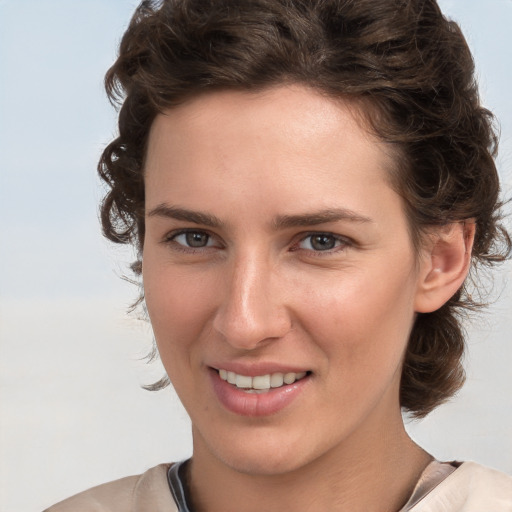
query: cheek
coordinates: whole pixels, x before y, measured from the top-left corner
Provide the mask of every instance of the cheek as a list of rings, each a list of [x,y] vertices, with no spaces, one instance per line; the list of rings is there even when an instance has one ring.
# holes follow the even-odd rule
[[[331,364],[338,364],[350,370],[371,367],[378,372],[385,365],[395,366],[400,361],[407,342],[414,317],[413,302],[413,283],[409,276],[391,272],[384,274],[377,272],[354,272],[341,276],[333,276],[321,286],[309,284],[297,295],[308,298],[301,303],[302,314],[297,314],[302,320],[303,327],[328,356]]]
[[[407,280],[387,280],[378,284],[366,279],[347,281],[342,284],[316,292],[310,303],[315,305],[309,311],[304,327],[324,356],[324,364],[319,375],[325,386],[322,395],[324,402],[325,421],[332,415],[339,424],[366,416],[380,402],[386,407],[399,407],[398,395],[403,356],[414,316],[407,294]]]
[[[189,272],[171,266],[157,269],[148,257],[143,272],[145,300],[156,340],[163,362],[167,367],[167,361],[176,359],[198,339],[210,320],[215,307],[215,302],[218,288],[214,278],[207,273],[195,273],[191,276]]]

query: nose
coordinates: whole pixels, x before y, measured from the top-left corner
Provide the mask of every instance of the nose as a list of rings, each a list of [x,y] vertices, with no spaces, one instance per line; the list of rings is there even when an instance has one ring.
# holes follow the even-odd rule
[[[281,338],[290,330],[292,324],[289,312],[283,299],[284,282],[269,262],[260,260],[252,256],[248,256],[234,263],[224,282],[220,285],[220,302],[213,323],[214,328],[234,348],[246,350],[252,350],[258,347],[264,342]]]

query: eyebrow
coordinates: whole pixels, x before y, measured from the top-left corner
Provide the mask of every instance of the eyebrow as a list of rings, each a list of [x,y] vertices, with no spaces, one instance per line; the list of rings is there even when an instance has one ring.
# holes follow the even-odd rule
[[[340,221],[348,221],[358,223],[371,223],[374,221],[368,217],[363,216],[351,210],[342,208],[336,208],[334,209],[327,209],[314,212],[294,215],[280,215],[275,218],[272,223],[273,229],[278,230],[295,227],[320,225],[321,224]],[[148,217],[152,217],[156,216],[175,219],[213,228],[225,227],[225,223],[215,216],[211,214],[203,212],[190,210],[165,204],[160,204],[148,212]]]
[[[372,223],[373,221],[368,217],[363,216],[351,210],[340,208],[328,209],[315,212],[296,215],[288,215],[278,216],[274,221],[274,226],[276,230],[303,226],[313,226],[326,223],[341,221],[347,221],[359,223]]]
[[[223,226],[224,224],[221,220],[214,215],[202,212],[190,210],[165,204],[160,204],[148,212],[147,216],[151,217],[155,216],[169,218],[207,226],[213,228],[218,228]]]

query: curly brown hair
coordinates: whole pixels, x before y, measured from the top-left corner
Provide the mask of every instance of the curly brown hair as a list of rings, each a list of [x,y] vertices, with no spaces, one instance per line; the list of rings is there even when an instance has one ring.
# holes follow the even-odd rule
[[[444,17],[435,0],[174,0],[144,0],[137,9],[121,42],[118,58],[106,75],[106,90],[112,102],[120,104],[118,137],[105,148],[97,169],[109,188],[101,207],[101,219],[105,236],[116,243],[133,243],[141,254],[144,241],[144,161],[149,130],[157,114],[204,92],[224,89],[257,90],[284,83],[300,83],[334,97],[357,98],[373,131],[396,150],[398,169],[392,178],[396,191],[402,196],[409,219],[412,239],[417,247],[423,233],[428,227],[474,218],[476,230],[470,277],[454,296],[437,311],[416,316],[403,366],[400,399],[402,407],[416,417],[422,417],[459,390],[465,378],[461,361],[465,344],[461,319],[464,312],[482,305],[482,287],[478,285],[479,301],[468,294],[468,283],[477,272],[509,257],[511,250],[511,239],[501,222],[498,177],[494,161],[498,145],[492,114],[480,105],[472,56],[458,25]],[[140,258],[131,268],[140,274]],[[165,378],[152,388],[164,386]]]

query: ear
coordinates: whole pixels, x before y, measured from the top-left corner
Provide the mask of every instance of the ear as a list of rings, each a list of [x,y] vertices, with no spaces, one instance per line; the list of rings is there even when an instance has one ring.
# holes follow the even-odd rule
[[[415,311],[419,313],[433,312],[443,306],[457,291],[462,285],[469,271],[471,260],[471,256],[475,233],[475,223],[471,220],[447,224],[435,229],[429,236],[421,258],[419,277],[415,303]]]

